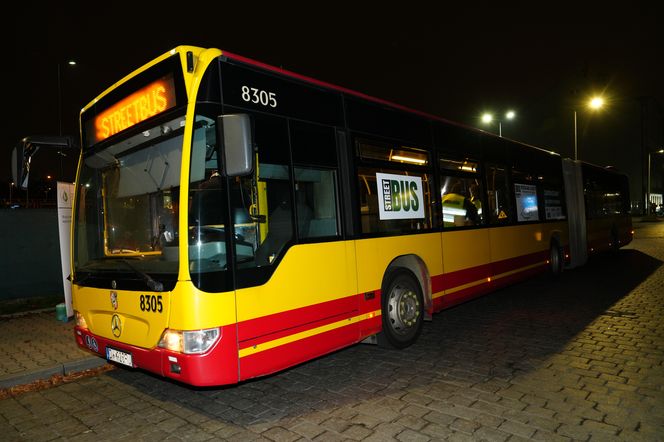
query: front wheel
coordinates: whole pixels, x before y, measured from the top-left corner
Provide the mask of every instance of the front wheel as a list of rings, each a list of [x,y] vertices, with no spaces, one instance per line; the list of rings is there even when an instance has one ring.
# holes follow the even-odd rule
[[[408,270],[398,270],[389,274],[385,281],[381,298],[383,331],[378,336],[380,345],[385,347],[404,348],[413,344],[421,332],[423,321],[423,298],[420,286],[416,278]]]

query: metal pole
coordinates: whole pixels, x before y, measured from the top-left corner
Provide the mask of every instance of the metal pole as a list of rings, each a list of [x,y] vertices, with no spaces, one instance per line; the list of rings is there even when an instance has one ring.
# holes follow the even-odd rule
[[[648,152],[647,165],[647,186],[646,201],[647,201],[646,205],[647,214],[650,214],[650,209],[651,187],[651,152]]]
[[[645,140],[646,126],[645,116],[646,108],[646,104],[645,97],[639,97],[640,108],[641,152],[640,163],[641,169],[641,173],[642,195],[645,199],[644,203],[643,214],[646,215],[649,213],[649,205],[648,184],[644,183],[644,179],[649,172],[643,173],[643,168],[646,151]],[[648,160],[649,162],[649,155]]]
[[[61,73],[60,62],[58,62],[57,65],[57,79],[58,85],[57,83],[58,101],[58,116],[59,134],[61,137],[62,133],[62,118],[61,111],[62,113],[61,106]]]
[[[574,112],[574,159],[578,161],[578,150],[577,131],[577,113],[575,109]]]
[[[502,126],[501,121],[498,122],[499,126],[499,137],[502,137]]]

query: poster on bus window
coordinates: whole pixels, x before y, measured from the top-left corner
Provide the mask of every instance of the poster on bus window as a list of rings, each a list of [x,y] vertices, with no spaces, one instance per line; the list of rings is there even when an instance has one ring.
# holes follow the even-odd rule
[[[421,177],[381,173],[376,173],[377,190],[379,211],[379,220],[406,219],[420,219],[425,217],[424,210],[424,202],[422,186],[422,181]]]
[[[550,220],[556,220],[565,219],[565,216],[563,212],[561,197],[561,193],[559,191],[549,190],[544,190],[545,219]]]
[[[537,192],[535,185],[521,184],[515,184],[515,192],[518,222],[535,221],[539,219],[538,214]]]

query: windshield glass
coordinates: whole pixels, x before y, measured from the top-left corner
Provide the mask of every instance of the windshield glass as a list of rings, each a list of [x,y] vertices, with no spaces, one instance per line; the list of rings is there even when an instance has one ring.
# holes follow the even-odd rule
[[[84,157],[80,173],[75,232],[75,260],[76,282],[86,285],[85,280],[98,280],[96,285],[106,286],[100,281],[108,277],[117,278],[116,273],[128,274],[127,279],[145,283],[153,279],[161,282],[176,281],[178,268],[178,216],[179,186],[184,120],[182,116],[148,129],[100,150],[91,149]]]

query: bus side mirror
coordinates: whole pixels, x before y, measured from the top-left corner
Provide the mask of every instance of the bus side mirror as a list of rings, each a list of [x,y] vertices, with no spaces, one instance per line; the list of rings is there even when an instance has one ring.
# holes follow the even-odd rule
[[[12,150],[11,166],[12,170],[12,177],[17,186],[24,190],[28,188],[29,171],[32,158],[41,147],[60,150],[64,148],[79,148],[71,136],[29,136],[22,139],[18,145]]]
[[[221,140],[222,156],[223,161],[222,168],[223,174],[230,177],[247,175],[252,172],[254,158],[251,120],[249,114],[229,114],[217,116],[218,140]]]

